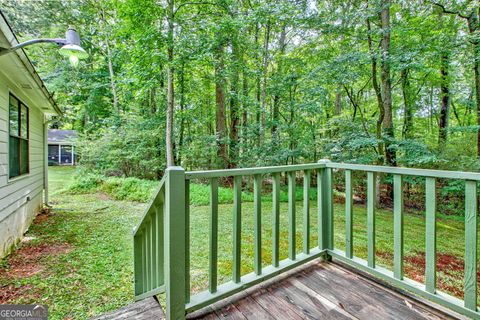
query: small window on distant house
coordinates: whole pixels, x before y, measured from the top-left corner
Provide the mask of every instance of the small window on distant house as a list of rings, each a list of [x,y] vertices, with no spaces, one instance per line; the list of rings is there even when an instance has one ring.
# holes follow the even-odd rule
[[[12,178],[29,173],[29,110],[22,102],[12,95],[10,95],[9,108],[9,177]]]

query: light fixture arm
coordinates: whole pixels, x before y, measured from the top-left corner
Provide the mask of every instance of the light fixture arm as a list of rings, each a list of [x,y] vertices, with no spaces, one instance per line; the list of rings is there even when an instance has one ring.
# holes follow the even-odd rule
[[[54,43],[61,46],[66,44],[68,40],[64,39],[57,38],[55,39],[34,39],[26,41],[10,48],[4,48],[0,47],[0,56],[17,50],[33,44],[40,43]]]

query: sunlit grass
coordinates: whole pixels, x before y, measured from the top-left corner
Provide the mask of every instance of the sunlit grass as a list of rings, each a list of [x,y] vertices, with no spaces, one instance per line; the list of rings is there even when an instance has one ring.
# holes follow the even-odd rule
[[[32,225],[27,235],[34,238],[27,246],[42,244],[68,243],[73,248],[66,254],[44,257],[39,262],[45,267],[43,271],[30,277],[14,279],[8,276],[8,260],[2,261],[6,276],[0,276],[0,286],[12,285],[17,288],[30,286],[29,292],[14,299],[9,303],[43,303],[49,305],[51,319],[86,319],[126,305],[133,301],[133,263],[131,230],[138,222],[145,207],[143,203],[115,200],[101,192],[88,194],[70,194],[63,192],[71,181],[72,169],[63,167],[50,169],[50,184],[53,209],[51,216],[44,223]],[[440,287],[452,294],[459,294],[463,285],[463,271],[457,267],[463,263],[464,249],[464,224],[462,218],[439,215],[437,226],[438,252],[443,255],[443,263],[447,263],[446,267],[438,272]],[[208,287],[209,219],[209,207],[204,205],[208,195],[208,187],[203,185],[193,185],[197,199],[191,207],[191,284],[193,293],[204,290]],[[406,276],[423,281],[421,258],[425,247],[425,220],[421,212],[410,212],[405,215],[405,264]],[[225,189],[219,207],[218,270],[219,284],[229,281],[232,276],[232,215],[231,192]],[[376,243],[378,264],[391,269],[393,261],[393,214],[390,210],[378,209],[376,217]],[[247,193],[242,204],[242,275],[253,271],[254,232],[253,227],[253,205]],[[262,204],[262,266],[268,266],[272,260],[272,205],[266,189]],[[367,259],[366,206],[354,205],[354,256]],[[335,233],[334,238],[336,248],[343,250],[345,245],[345,217],[343,204],[334,204]],[[281,238],[280,243],[281,260],[288,257],[288,222],[287,203],[282,201],[280,223]],[[299,200],[296,204],[296,230],[297,252],[302,252],[303,206]],[[310,216],[311,248],[317,244],[317,213],[316,200],[311,200]],[[303,199],[302,190],[298,187],[296,199]],[[282,190],[282,200],[286,202],[286,194]],[[314,198],[314,189],[310,198]]]

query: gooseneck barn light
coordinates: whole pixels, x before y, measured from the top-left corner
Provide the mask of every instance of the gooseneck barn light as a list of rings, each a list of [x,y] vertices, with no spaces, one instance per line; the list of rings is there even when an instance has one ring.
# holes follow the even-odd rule
[[[85,59],[88,57],[88,53],[80,46],[80,39],[79,35],[73,27],[69,27],[69,29],[67,30],[65,39],[35,39],[24,42],[10,48],[0,48],[0,56],[4,55],[27,46],[38,43],[54,43],[60,46],[59,53],[63,56],[68,57],[72,65],[75,67],[78,65],[79,60]]]

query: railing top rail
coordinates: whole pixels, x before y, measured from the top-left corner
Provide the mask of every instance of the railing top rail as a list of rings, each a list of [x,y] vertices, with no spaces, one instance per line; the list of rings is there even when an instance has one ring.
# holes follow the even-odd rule
[[[154,193],[154,195],[144,211],[139,223],[134,227],[132,232],[134,236],[135,236],[138,231],[141,227],[144,222],[145,218],[150,212],[152,208],[154,203],[158,201],[158,198],[163,188],[164,188],[167,175],[167,173],[166,172],[160,181],[160,182],[159,186]]]
[[[375,172],[391,174],[396,174],[413,176],[430,177],[437,178],[456,179],[465,180],[480,181],[480,173],[472,172],[453,171],[441,170],[419,169],[408,168],[394,167],[383,166],[365,165],[358,164],[336,163],[330,162],[325,165],[330,168],[339,169],[356,170],[368,172]]]
[[[310,164],[295,165],[262,167],[252,168],[240,168],[234,169],[216,170],[194,171],[190,171],[186,172],[186,179],[216,178],[237,176],[246,175],[266,174],[286,172],[305,170],[312,170],[316,169],[325,168],[325,163],[312,163]]]

